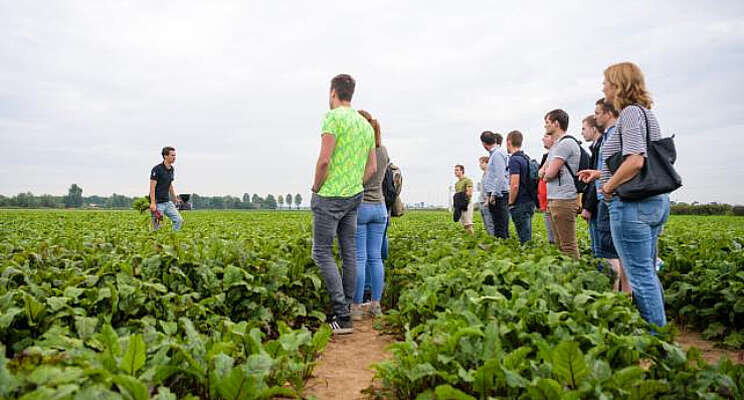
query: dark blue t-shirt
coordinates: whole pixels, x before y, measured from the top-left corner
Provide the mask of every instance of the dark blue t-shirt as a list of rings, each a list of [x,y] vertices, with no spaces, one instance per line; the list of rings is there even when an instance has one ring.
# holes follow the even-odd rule
[[[169,191],[171,184],[174,180],[174,169],[173,165],[169,170],[162,162],[151,169],[150,179],[156,181],[155,195],[156,199],[156,203],[166,202],[170,201]]]
[[[519,175],[520,179],[518,192],[514,205],[530,202],[531,204],[533,201],[528,191],[527,184],[529,177],[529,164],[523,152],[521,151],[516,152],[509,157],[509,175]]]

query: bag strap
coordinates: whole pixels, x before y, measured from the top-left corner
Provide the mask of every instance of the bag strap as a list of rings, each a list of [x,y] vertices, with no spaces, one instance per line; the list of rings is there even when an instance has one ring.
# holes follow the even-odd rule
[[[649,146],[651,141],[650,138],[650,130],[648,118],[647,114],[644,109],[644,108],[637,104],[633,104],[640,109],[644,116],[646,132],[646,138],[647,150]]]
[[[579,148],[579,162],[581,158],[581,150],[582,150],[580,142],[574,137],[570,135],[564,135],[560,140],[559,138],[559,142],[566,138],[567,137],[573,139],[576,143]],[[567,160],[564,163],[564,165],[567,169],[573,178],[574,177],[576,176],[573,172]],[[559,175],[559,185],[560,183],[560,173]]]

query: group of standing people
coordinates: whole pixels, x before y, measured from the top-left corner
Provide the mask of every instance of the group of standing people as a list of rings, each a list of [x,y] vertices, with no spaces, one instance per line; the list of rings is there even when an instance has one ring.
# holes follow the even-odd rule
[[[530,169],[531,160],[521,149],[524,137],[522,133],[515,130],[506,135],[506,151],[502,150],[503,138],[501,134],[490,131],[483,131],[480,136],[481,145],[489,154],[479,158],[479,165],[484,174],[478,186],[479,190],[479,206],[484,225],[489,234],[499,238],[509,238],[509,222],[510,218],[514,223],[520,242],[524,243],[532,239],[532,218],[537,204],[537,187],[531,183]],[[474,209],[472,201],[473,182],[465,176],[464,166],[458,163],[455,167],[455,175],[458,179],[455,185],[455,209],[463,202],[459,220],[468,233],[473,233],[473,217]]]
[[[480,157],[479,162],[483,175],[480,185],[480,211],[488,233],[498,238],[509,238],[509,218],[513,221],[521,244],[532,240],[532,219],[536,206],[544,210],[549,239],[564,253],[578,260],[576,220],[578,214],[588,221],[594,257],[606,260],[618,276],[615,289],[631,292],[643,318],[659,327],[666,324],[662,288],[655,269],[658,238],[669,215],[669,193],[651,194],[630,200],[619,197],[615,191],[645,170],[648,146],[662,137],[641,70],[634,64],[626,62],[610,66],[604,72],[603,89],[604,97],[595,103],[594,113],[582,120],[582,137],[592,143],[590,156],[577,139],[567,134],[569,115],[559,108],[548,112],[544,118],[545,133],[542,140],[547,153],[539,164],[521,151],[524,135],[515,129],[506,135],[506,150],[502,149],[503,136],[490,131],[481,132],[480,142],[489,155]],[[353,333],[353,320],[360,320],[366,314],[378,317],[382,313],[380,303],[384,285],[383,259],[386,255],[386,235],[390,214],[382,188],[389,160],[387,150],[382,144],[379,124],[367,111],[356,111],[350,106],[356,83],[350,75],[342,74],[332,78],[329,97],[330,110],[322,123],[320,154],[317,161],[312,189],[313,237],[312,258],[320,268],[331,300],[332,312],[328,321],[334,334]],[[163,213],[174,221],[173,230],[179,230],[183,221],[170,198],[177,198],[173,187],[175,148],[167,147],[162,150],[163,162],[152,169],[150,176],[150,208],[155,228]],[[457,164],[454,169],[457,178],[455,200],[460,211],[459,220],[468,232],[473,233],[473,182],[465,176],[464,166]],[[342,262],[342,274],[337,267],[333,253],[333,241],[337,236]],[[371,289],[371,303],[366,311],[361,310],[365,287]],[[622,156],[620,165],[611,170],[607,160],[618,154]]]
[[[522,244],[531,240],[532,217],[536,206],[545,211],[545,221],[549,241],[556,244],[563,253],[575,259],[579,258],[576,225],[577,214],[588,222],[593,255],[606,261],[617,274],[614,289],[631,293],[644,319],[658,327],[666,324],[662,288],[656,272],[657,242],[670,210],[669,195],[653,193],[633,199],[623,199],[615,193],[619,187],[637,177],[645,167],[648,147],[662,138],[658,121],[651,108],[653,104],[640,68],[631,62],[613,64],[604,71],[603,90],[604,97],[596,101],[593,114],[582,119],[582,136],[591,146],[591,154],[583,148],[580,141],[568,134],[569,115],[559,108],[548,112],[544,118],[545,133],[541,141],[547,151],[539,165],[536,195],[531,178],[532,160],[521,151],[523,136],[519,131],[511,131],[506,137],[506,151],[501,150],[502,136],[487,130],[479,138],[489,154],[478,159],[483,172],[479,199],[484,225],[489,234],[499,238],[509,238],[508,223],[510,215]],[[473,184],[464,174],[464,167],[457,165],[454,172],[458,179],[455,197],[471,197]],[[460,221],[468,232],[473,232],[472,209],[462,211]],[[617,154],[621,156],[621,164],[611,171],[607,160]],[[646,170],[645,176],[654,173]]]

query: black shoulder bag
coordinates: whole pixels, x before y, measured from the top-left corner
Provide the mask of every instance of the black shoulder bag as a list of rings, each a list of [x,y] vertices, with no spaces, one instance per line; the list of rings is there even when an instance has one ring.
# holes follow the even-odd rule
[[[655,141],[650,140],[649,122],[645,111],[642,107],[635,105],[643,112],[646,125],[646,160],[640,172],[630,180],[618,186],[615,192],[623,201],[636,201],[660,194],[669,193],[682,186],[681,178],[672,166],[676,160],[676,152],[673,136]],[[622,152],[622,135],[618,131],[621,149],[606,159],[607,166],[614,175],[624,160]]]

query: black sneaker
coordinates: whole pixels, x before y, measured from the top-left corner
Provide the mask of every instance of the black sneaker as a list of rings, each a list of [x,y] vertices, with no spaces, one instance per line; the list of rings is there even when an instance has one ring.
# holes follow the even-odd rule
[[[353,325],[352,321],[350,317],[340,318],[334,315],[330,320],[329,323],[333,335],[338,335],[349,334],[353,333]]]

